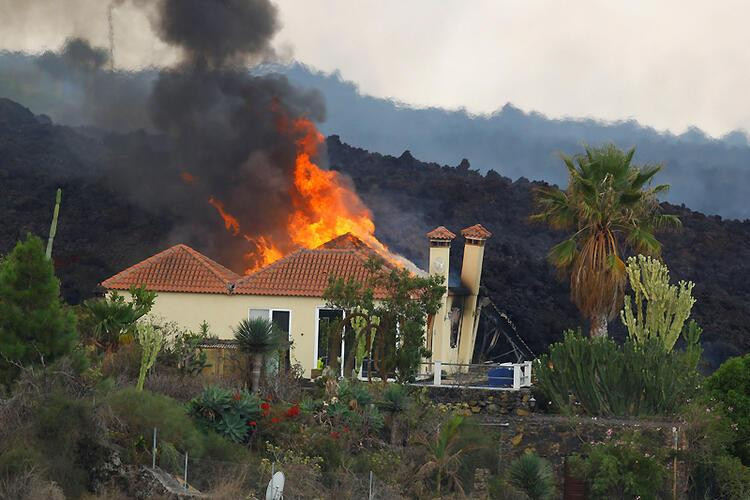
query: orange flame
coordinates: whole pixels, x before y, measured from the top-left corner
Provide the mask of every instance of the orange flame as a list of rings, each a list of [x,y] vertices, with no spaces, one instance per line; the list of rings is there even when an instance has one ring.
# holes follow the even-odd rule
[[[227,212],[224,207],[223,203],[219,201],[212,197],[211,196],[208,200],[209,203],[214,206],[223,220],[225,225],[226,229],[231,232],[235,235],[239,235],[240,227],[239,222],[237,218]]]
[[[182,180],[182,181],[188,184],[192,184],[196,182],[196,177],[192,174],[190,172],[184,171],[179,174]]]
[[[370,211],[337,171],[323,170],[313,162],[324,139],[312,122],[304,118],[289,121],[279,113],[278,126],[281,132],[299,137],[296,141],[296,155],[293,185],[290,189],[293,210],[287,221],[286,230],[290,240],[298,247],[315,248],[339,236],[350,233],[368,245],[386,260],[401,267],[417,268],[407,260],[391,253],[387,247],[374,236],[375,226]],[[285,253],[272,240],[270,235],[253,236],[242,234],[245,240],[254,245],[254,250],[245,255],[249,266],[244,273],[249,274],[283,257]],[[235,235],[240,235],[240,225],[237,218],[227,212],[222,203],[212,197],[208,202],[216,208],[223,220],[226,229]],[[273,105],[274,111],[279,111],[278,105]]]

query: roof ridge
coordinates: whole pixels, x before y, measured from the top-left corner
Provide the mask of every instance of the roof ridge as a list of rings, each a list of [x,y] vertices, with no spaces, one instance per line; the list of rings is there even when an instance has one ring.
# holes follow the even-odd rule
[[[181,247],[189,253],[192,257],[196,259],[213,274],[222,281],[226,284],[232,283],[237,280],[230,280],[223,277],[214,266],[214,264],[220,266],[236,275],[240,278],[241,277],[229,269],[223,266],[217,262],[202,254],[196,250],[184,244],[180,244]]]
[[[182,247],[187,245],[179,243],[165,249],[145,259],[134,264],[110,277],[100,283],[100,284],[106,288],[105,283],[113,280],[116,278],[121,278],[130,274],[136,270],[144,267],[148,264],[155,262],[168,255],[175,252]]]
[[[247,281],[263,272],[274,268],[282,264],[283,262],[288,260],[292,257],[303,252],[308,249],[303,248],[299,248],[283,257],[259,269],[248,275],[240,276],[240,278],[234,282],[235,286]]]

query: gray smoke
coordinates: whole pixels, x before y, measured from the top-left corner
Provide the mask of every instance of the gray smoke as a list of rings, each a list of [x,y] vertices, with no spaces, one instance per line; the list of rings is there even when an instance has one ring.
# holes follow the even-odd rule
[[[67,123],[93,125],[116,131],[147,129],[148,133],[103,134],[102,139],[112,153],[102,172],[112,187],[144,207],[174,220],[173,233],[164,236],[170,243],[181,241],[198,247],[239,271],[247,264],[244,255],[254,248],[242,235],[273,234],[275,243],[287,251],[293,247],[284,229],[290,211],[297,138],[293,131],[281,130],[278,122],[303,117],[317,122],[326,118],[323,97],[318,91],[297,89],[279,74],[251,75],[249,65],[274,58],[270,42],[279,27],[276,8],[267,0],[119,0],[147,9],[155,32],[166,43],[180,50],[181,60],[173,68],[130,74],[109,70],[109,49],[92,47],[85,39],[69,39],[60,51],[41,54],[29,71],[42,77],[37,89],[39,94],[63,97],[71,106],[58,107],[51,116]],[[240,234],[226,230],[217,210],[208,203],[214,197],[240,222]],[[21,57],[7,54],[5,60]]]

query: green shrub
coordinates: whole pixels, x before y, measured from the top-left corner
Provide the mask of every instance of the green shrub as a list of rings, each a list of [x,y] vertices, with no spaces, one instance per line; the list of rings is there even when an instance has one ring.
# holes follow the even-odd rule
[[[245,390],[232,391],[228,389],[215,386],[207,387],[198,397],[190,401],[188,408],[189,414],[198,422],[201,427],[214,431],[232,441],[238,443],[245,442],[249,439],[253,427],[257,428],[259,417],[261,413],[259,399],[253,394]]]
[[[512,462],[509,466],[508,471],[508,483],[517,489],[523,492],[532,500],[542,500],[551,499],[555,493],[555,480],[552,468],[548,461],[540,457],[533,453],[526,453]]]
[[[156,427],[159,440],[170,442],[181,451],[196,457],[202,456],[204,452],[203,439],[202,434],[186,412],[184,406],[171,398],[144,390],[140,392],[133,387],[129,387],[116,392],[110,396],[108,400],[113,412],[126,424],[128,442],[123,444],[132,445],[139,442],[149,443]]]
[[[621,441],[600,443],[587,446],[579,464],[579,472],[585,472],[591,498],[596,499],[623,498],[640,498],[644,500],[663,498],[660,495],[667,481],[667,470],[664,464],[665,458],[659,447],[646,443],[640,435],[634,434]]]
[[[715,373],[708,377],[705,383],[706,392],[709,397],[723,405],[725,414],[731,422],[736,432],[736,438],[733,445],[733,453],[740,458],[745,465],[750,465],[750,353],[744,356],[732,358],[723,363]]]
[[[628,340],[621,346],[607,336],[591,339],[582,337],[580,332],[565,331],[564,341],[550,345],[549,353],[539,357],[534,365],[539,388],[558,410],[572,412],[571,397],[587,414],[616,416],[661,415],[674,414],[694,395],[699,381],[697,367],[700,357],[700,350],[697,337],[693,337],[686,350],[666,352],[661,342],[652,338],[641,344]]]

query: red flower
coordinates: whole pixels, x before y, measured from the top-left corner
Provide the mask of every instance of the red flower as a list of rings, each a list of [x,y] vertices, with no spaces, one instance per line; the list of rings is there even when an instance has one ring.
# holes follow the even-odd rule
[[[300,409],[298,405],[294,405],[287,410],[286,415],[288,417],[295,417],[299,415],[300,413]]]
[[[349,432],[349,428],[348,426],[344,426],[343,429],[344,432],[347,433]]]
[[[278,423],[280,421],[279,418],[275,417],[274,416],[271,420],[271,423],[274,424]]]
[[[242,397],[242,396],[239,392],[235,392],[233,396],[233,399],[236,401],[240,401]]]
[[[339,435],[340,434],[336,431],[332,431],[331,433],[331,437],[334,439],[338,439]]]
[[[262,410],[266,411],[270,409],[270,404],[267,402],[263,402],[260,406]]]
[[[249,421],[248,420],[247,425],[253,427],[257,426],[257,422],[255,421]]]

